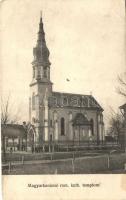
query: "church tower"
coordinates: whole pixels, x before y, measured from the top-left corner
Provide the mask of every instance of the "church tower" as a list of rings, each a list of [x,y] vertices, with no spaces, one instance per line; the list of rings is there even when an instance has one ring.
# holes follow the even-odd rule
[[[52,92],[52,83],[50,80],[50,66],[51,64],[49,60],[49,51],[46,44],[45,38],[45,34],[43,26],[42,15],[40,18],[38,36],[37,43],[35,48],[33,48],[33,54],[34,58],[32,63],[33,73],[32,77],[32,81],[30,85],[30,91],[29,110],[29,116],[31,124],[33,124],[35,128],[36,133],[36,137],[34,139],[35,145],[40,145],[44,142],[43,141],[48,142],[48,97],[51,96]]]

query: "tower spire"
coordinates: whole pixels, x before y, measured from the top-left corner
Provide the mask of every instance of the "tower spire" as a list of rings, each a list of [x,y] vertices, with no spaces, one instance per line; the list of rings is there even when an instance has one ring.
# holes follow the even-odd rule
[[[36,46],[33,51],[34,57],[33,65],[34,63],[38,64],[36,63],[43,65],[43,67],[46,67],[50,65],[49,56],[49,51],[46,44],[45,35],[43,24],[42,15],[42,11],[40,11],[40,19],[39,26],[38,37]]]
[[[42,18],[42,9],[40,12],[40,18]]]
[[[46,43],[45,40],[45,34],[43,25],[42,16],[42,10],[40,13],[40,17],[39,28],[38,37],[37,44],[39,45],[40,44],[41,46],[42,41]]]

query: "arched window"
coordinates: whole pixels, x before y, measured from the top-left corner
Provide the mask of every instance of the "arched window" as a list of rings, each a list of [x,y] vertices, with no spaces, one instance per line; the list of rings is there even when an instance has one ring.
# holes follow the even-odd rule
[[[61,134],[62,136],[65,135],[65,119],[63,118],[61,118]]]
[[[52,141],[52,134],[50,134],[50,141]]]
[[[52,128],[52,118],[50,121],[50,125]]]

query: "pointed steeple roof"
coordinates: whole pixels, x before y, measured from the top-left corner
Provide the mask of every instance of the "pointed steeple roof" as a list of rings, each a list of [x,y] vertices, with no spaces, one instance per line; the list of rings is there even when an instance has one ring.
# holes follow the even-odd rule
[[[48,67],[50,66],[49,55],[49,51],[46,44],[45,35],[43,23],[42,19],[42,15],[41,13],[39,25],[38,37],[36,46],[33,50],[34,58],[34,60],[32,64],[34,65],[35,64],[39,64],[45,66],[43,67]]]
[[[42,18],[42,14],[41,13],[40,18],[39,28],[38,37],[37,44],[39,45],[43,43],[41,42],[45,42],[45,34],[43,24]]]

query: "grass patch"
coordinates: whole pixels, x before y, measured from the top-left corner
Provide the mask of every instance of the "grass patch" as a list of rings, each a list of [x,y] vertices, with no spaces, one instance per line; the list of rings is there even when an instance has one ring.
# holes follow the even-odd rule
[[[3,169],[3,174],[12,174],[14,175],[19,174],[17,175],[24,174],[26,175],[31,174],[75,174],[80,174],[97,173],[101,173],[103,174],[108,172],[108,173],[112,172],[113,174],[114,170],[116,170],[121,169],[123,172],[124,166],[124,165],[126,162],[126,154],[114,154],[116,155],[111,155],[110,160],[110,167],[108,170],[107,165],[107,155],[103,155],[96,157],[84,157],[76,158],[74,162],[74,172],[73,170],[72,159],[66,160],[62,160],[54,161],[49,163],[37,164],[26,164],[17,166],[13,166],[10,173],[8,173],[8,169],[6,168]]]

